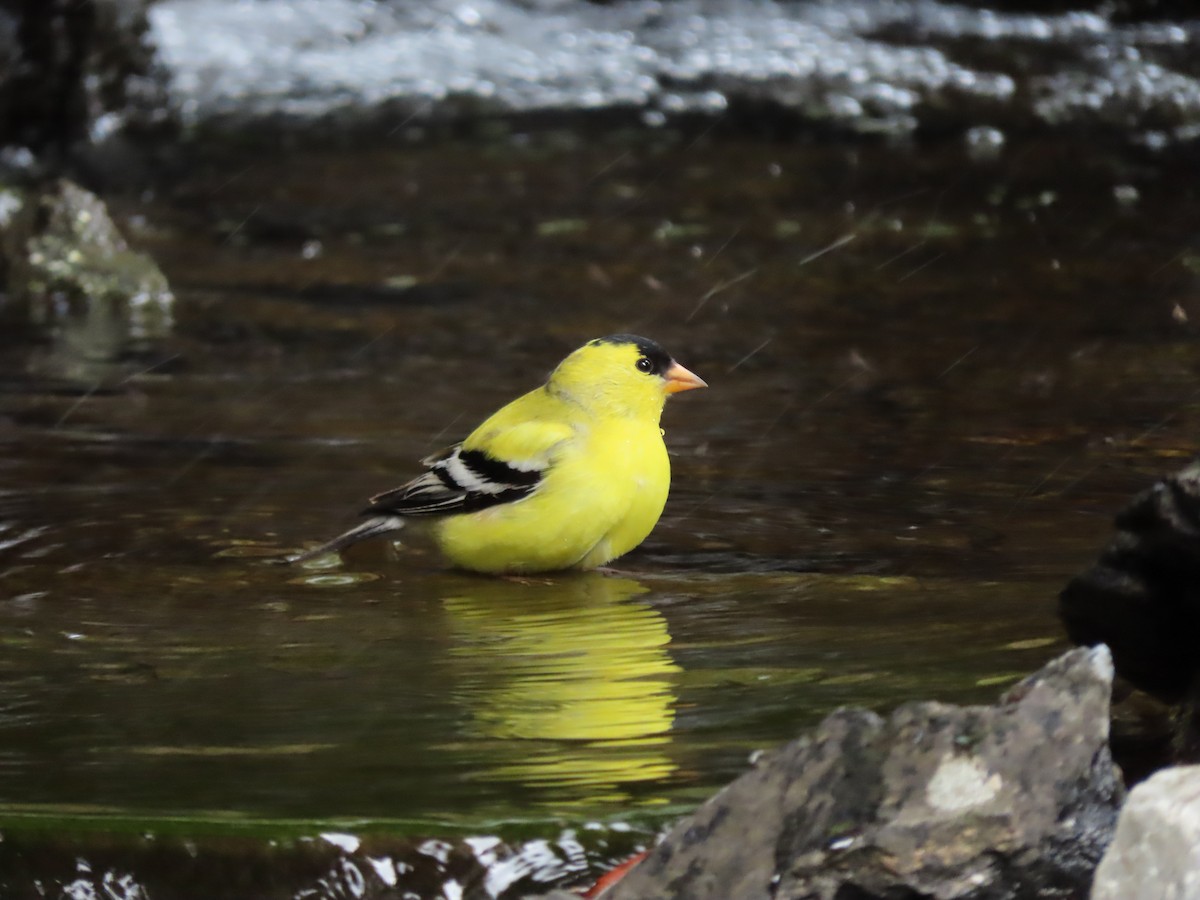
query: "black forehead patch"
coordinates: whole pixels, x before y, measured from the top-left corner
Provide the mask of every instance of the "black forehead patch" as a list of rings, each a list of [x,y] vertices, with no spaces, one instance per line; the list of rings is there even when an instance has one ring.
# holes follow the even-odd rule
[[[673,362],[672,358],[659,344],[652,340],[641,336],[629,334],[615,334],[596,339],[590,343],[596,344],[607,343],[617,345],[631,344],[636,347],[640,355],[650,360],[654,367],[651,372],[662,376],[669,369]]]

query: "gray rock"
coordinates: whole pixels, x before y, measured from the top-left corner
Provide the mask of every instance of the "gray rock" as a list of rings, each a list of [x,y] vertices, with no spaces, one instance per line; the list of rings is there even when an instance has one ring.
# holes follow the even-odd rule
[[[1096,872],[1091,900],[1186,900],[1200,896],[1200,765],[1165,769],[1133,789],[1119,817],[1115,835]]]
[[[98,197],[71,182],[61,179],[40,195],[23,196],[13,191],[4,193],[0,204],[8,213],[0,216],[0,241],[8,292],[16,298],[61,297],[125,302],[136,307],[168,308],[173,298],[164,275],[147,255],[131,250]]]
[[[725,900],[935,897],[939,900],[1082,896],[1111,836],[1123,790],[1107,746],[1112,668],[1108,651],[1101,647],[1067,653],[1007,692],[994,707],[959,707],[932,702],[907,704],[885,719],[866,711],[846,709],[832,714],[812,733],[777,750],[672,829],[648,857],[605,895],[606,900],[669,898]]]
[[[92,383],[110,373],[108,369],[128,352],[144,349],[171,332],[174,299],[165,277],[151,258],[130,248],[99,198],[64,179],[38,194],[0,188],[0,285],[7,296],[0,300],[0,318],[41,325],[54,340],[33,368],[44,374]]]

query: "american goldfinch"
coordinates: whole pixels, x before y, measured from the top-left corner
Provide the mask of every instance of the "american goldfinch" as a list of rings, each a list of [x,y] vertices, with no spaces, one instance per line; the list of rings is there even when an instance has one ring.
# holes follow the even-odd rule
[[[598,567],[628,552],[644,540],[661,516],[669,490],[670,466],[659,422],[667,395],[707,386],[703,380],[673,360],[657,343],[639,336],[620,334],[592,340],[566,357],[541,386],[506,405],[478,426],[464,441],[422,461],[428,471],[402,486],[373,497],[364,513],[370,519],[322,546],[292,557],[293,563],[345,548],[359,541],[397,531],[411,522],[426,521],[435,544],[452,565],[486,573],[529,573]]]

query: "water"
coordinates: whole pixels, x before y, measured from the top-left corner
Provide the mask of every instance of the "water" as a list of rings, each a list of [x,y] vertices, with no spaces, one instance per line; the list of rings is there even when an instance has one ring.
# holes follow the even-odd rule
[[[389,883],[367,858],[426,865],[409,890],[434,897],[452,877],[478,895],[521,892],[616,858],[745,768],[750,753],[788,739],[844,703],[885,710],[913,698],[983,703],[1066,646],[1053,612],[1056,590],[1094,555],[1126,497],[1197,451],[1195,189],[1183,163],[1030,138],[981,161],[959,142],[898,147],[772,141],[711,132],[634,132],[582,125],[574,131],[494,125],[470,134],[401,135],[360,149],[240,147],[198,152],[179,173],[158,176],[152,194],[113,199],[136,242],[161,260],[177,296],[172,325],[138,330],[121,314],[9,315],[0,342],[0,799],[9,887],[127,876],[153,896],[236,893],[237,872],[254,872],[279,895],[345,896],[328,881],[352,863],[380,896]],[[353,519],[364,498],[414,475],[419,460],[540,379],[564,353],[588,337],[624,330],[654,336],[712,387],[671,401],[664,420],[675,474],[671,501],[652,539],[608,573],[505,580],[447,572],[421,547],[390,556],[368,547],[336,566],[280,567],[269,558],[331,536]],[[501,837],[517,850],[458,844],[453,857],[422,841]],[[324,830],[368,836],[357,856],[313,837]],[[521,878],[484,883],[503,858]],[[180,878],[197,852],[209,874]]]

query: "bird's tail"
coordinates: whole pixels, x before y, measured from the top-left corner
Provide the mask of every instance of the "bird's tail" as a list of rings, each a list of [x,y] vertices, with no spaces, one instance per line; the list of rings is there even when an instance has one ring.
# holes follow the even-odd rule
[[[405,524],[405,519],[399,516],[376,516],[349,530],[335,538],[315,548],[287,557],[286,561],[290,563],[303,562],[326,554],[340,551],[361,541],[388,533],[401,530]]]

